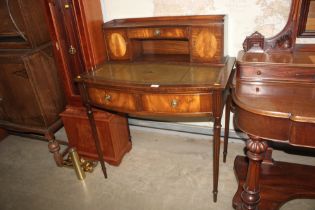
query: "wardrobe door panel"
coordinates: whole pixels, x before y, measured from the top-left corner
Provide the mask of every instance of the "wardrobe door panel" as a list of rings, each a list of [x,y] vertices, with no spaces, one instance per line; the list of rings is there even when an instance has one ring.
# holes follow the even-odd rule
[[[44,121],[31,84],[29,78],[29,76],[24,65],[22,61],[18,56],[14,59],[9,59],[16,62],[4,63],[0,62],[0,84],[2,92],[2,100],[1,104],[3,115],[1,120],[7,121],[13,123],[24,125],[33,126],[44,126]],[[5,58],[2,57],[0,60]]]

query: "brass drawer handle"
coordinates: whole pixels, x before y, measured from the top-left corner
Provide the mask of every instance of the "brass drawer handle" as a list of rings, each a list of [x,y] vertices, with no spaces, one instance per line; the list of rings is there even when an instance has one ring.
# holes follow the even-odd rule
[[[258,70],[257,73],[257,75],[261,75],[261,71]]]
[[[105,96],[105,100],[106,102],[110,102],[112,98],[111,95],[106,94]]]
[[[171,104],[172,107],[175,108],[177,107],[179,103],[177,99],[172,99]]]
[[[156,36],[160,36],[161,34],[161,33],[160,29],[155,29],[154,34]]]
[[[71,44],[69,49],[69,51],[68,49],[69,54],[73,55],[76,54],[76,50]]]

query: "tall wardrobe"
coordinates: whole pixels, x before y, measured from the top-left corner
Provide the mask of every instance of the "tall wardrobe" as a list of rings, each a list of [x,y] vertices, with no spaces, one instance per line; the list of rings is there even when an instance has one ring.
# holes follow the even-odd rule
[[[63,88],[61,84],[53,55],[53,49],[45,17],[44,8],[41,0],[0,0],[0,102],[0,124],[1,134],[5,130],[26,133],[42,134],[49,142],[54,142],[54,133],[63,125],[58,113],[63,111],[65,107],[65,98]]]

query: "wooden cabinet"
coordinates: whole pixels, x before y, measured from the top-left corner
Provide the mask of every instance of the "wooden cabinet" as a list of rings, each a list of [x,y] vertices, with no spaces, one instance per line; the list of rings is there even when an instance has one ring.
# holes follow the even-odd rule
[[[216,16],[197,16],[175,17],[131,18],[133,19],[118,19],[108,22],[103,25],[105,39],[108,51],[108,60],[113,61],[123,60],[134,61],[159,61],[163,60],[168,61],[176,61],[198,63],[216,63],[221,64],[225,63],[225,56],[226,40],[224,40],[226,32],[225,30],[226,24],[224,24],[225,19],[224,15],[218,15]]]
[[[58,115],[65,108],[64,97],[57,71],[55,67],[54,60],[52,54],[52,48],[49,43],[38,49],[25,51],[25,50],[14,51],[8,50],[2,51],[0,55],[0,99],[0,125],[8,129],[20,130],[25,132],[27,131],[44,134],[49,127],[58,125],[61,126],[61,122]]]
[[[10,1],[0,0],[0,16],[1,20],[0,27],[0,121],[0,127],[9,130],[33,133],[38,134],[44,134],[47,140],[54,141],[54,132],[60,128],[62,124],[59,114],[65,107],[65,100],[58,73],[53,56],[48,29],[43,10],[43,6],[40,0],[36,0]]]
[[[49,33],[47,27],[44,17],[43,7],[41,1],[37,0],[25,0],[21,1],[15,0],[0,0],[0,20],[1,18],[0,27],[0,49],[11,49],[18,48],[22,49],[29,48],[35,48],[50,41]]]
[[[50,34],[53,41],[55,55],[62,78],[68,104],[65,111],[61,115],[70,146],[75,147],[80,155],[89,158],[97,158],[94,142],[91,135],[91,130],[85,110],[81,101],[78,88],[74,80],[79,74],[94,69],[106,60],[107,54],[102,29],[103,19],[100,0],[76,0],[72,1],[66,0],[45,0],[44,2],[47,19],[49,24]],[[100,139],[104,147],[104,159],[111,164],[118,165],[121,161],[125,153],[131,149],[131,144],[127,118],[123,116],[119,116],[102,111],[97,111],[97,127],[102,131],[108,132],[106,135],[101,135]],[[113,42],[119,42],[119,38],[114,38]],[[115,52],[121,56],[122,52]],[[112,135],[119,131],[119,135]],[[108,145],[120,145],[118,146],[107,146]]]

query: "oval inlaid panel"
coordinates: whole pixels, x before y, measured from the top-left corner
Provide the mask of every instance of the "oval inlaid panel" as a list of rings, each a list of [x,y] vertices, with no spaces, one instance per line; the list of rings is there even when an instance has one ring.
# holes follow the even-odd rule
[[[121,34],[117,33],[112,33],[109,38],[109,47],[112,54],[116,57],[122,57],[126,54],[127,48],[127,44],[124,37]]]
[[[208,59],[213,57],[216,54],[218,46],[217,40],[215,36],[210,31],[205,29],[206,30],[201,30],[196,38],[195,45],[197,55],[201,57],[202,58]]]

